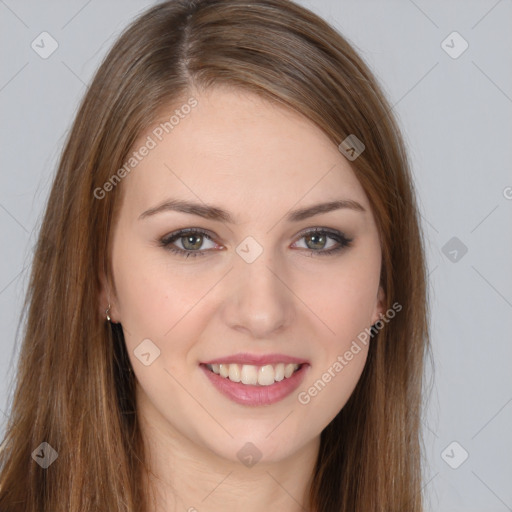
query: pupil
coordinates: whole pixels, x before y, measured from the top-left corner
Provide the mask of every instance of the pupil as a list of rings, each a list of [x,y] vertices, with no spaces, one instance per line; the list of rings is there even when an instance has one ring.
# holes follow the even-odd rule
[[[191,235],[184,237],[185,240],[184,247],[188,249],[196,249],[200,247],[201,243],[201,237],[196,235]],[[195,244],[193,243],[194,239],[199,240]],[[191,246],[186,246],[190,243]]]
[[[321,240],[325,238],[325,236],[323,235],[318,235],[314,234],[316,235],[312,235],[308,238],[315,240],[313,239],[319,239]],[[323,246],[322,242],[321,242],[318,243],[317,241],[318,245],[316,248],[323,248]]]

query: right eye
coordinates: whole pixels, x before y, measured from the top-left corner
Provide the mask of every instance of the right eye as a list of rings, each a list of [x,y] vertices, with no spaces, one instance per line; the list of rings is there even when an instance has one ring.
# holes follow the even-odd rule
[[[204,256],[207,251],[198,249],[203,245],[205,238],[213,242],[211,238],[207,232],[198,228],[186,228],[167,235],[160,240],[160,245],[170,252],[177,254],[186,258],[190,256]],[[176,247],[173,243],[178,240],[179,240],[183,248]]]

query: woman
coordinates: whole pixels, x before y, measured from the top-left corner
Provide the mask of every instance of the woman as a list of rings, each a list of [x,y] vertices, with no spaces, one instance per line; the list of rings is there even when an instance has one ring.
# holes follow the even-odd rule
[[[428,343],[425,261],[414,191],[403,143],[389,106],[370,71],[342,36],[312,13],[286,0],[173,0],[149,9],[124,32],[101,65],[82,103],[65,148],[45,212],[25,305],[27,320],[11,414],[0,456],[1,512],[114,510],[118,511],[307,510],[316,512],[422,510],[419,434],[423,362]]]

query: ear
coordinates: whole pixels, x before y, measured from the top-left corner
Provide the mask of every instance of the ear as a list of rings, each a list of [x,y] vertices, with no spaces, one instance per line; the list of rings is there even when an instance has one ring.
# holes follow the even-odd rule
[[[111,291],[112,289],[103,271],[101,271],[99,276],[100,284],[100,291],[98,301],[98,308],[100,316],[103,320],[106,320],[106,311],[109,305],[110,300],[110,307],[109,314],[112,323],[118,323],[118,316],[117,311],[115,305],[114,297]]]
[[[374,310],[372,317],[372,325],[375,324],[384,313],[385,305],[385,299],[386,299],[384,290],[383,290],[382,286],[380,286],[378,292],[375,305]]]

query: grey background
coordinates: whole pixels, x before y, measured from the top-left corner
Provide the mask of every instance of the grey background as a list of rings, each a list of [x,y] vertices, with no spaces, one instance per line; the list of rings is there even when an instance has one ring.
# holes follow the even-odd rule
[[[376,74],[399,119],[411,158],[427,245],[432,315],[431,322],[435,370],[427,369],[433,383],[425,411],[424,436],[426,456],[425,493],[428,511],[500,512],[512,509],[512,345],[510,336],[512,319],[512,198],[512,63],[512,0],[451,1],[401,0],[390,1],[306,0],[299,2],[326,18],[348,38]],[[64,139],[91,76],[117,36],[132,18],[154,2],[138,0],[101,2],[97,0],[50,1],[0,0],[0,41],[1,45],[0,92],[1,125],[0,210],[1,257],[0,270],[0,410],[0,427],[4,426],[9,404],[14,365],[18,355],[19,335],[16,331],[39,222]],[[48,59],[42,59],[30,46],[43,30],[49,32],[60,46]],[[441,44],[455,30],[470,44],[458,58],[451,58]],[[461,48],[461,41],[448,42],[454,52]],[[451,468],[461,463],[464,450],[470,455],[457,469]]]

